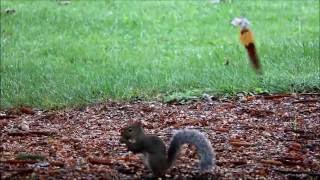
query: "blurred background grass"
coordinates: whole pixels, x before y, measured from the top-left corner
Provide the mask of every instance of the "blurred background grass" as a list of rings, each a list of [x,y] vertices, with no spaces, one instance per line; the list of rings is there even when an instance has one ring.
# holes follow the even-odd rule
[[[255,0],[240,0],[229,3],[214,4],[207,1],[88,1],[73,0],[69,5],[61,5],[56,1],[22,1],[1,0],[1,109],[22,105],[27,105],[43,108],[48,108],[79,105],[100,101],[104,99],[127,100],[135,98],[151,99],[177,93],[192,92],[218,94],[232,94],[240,91],[251,92],[287,92],[320,91],[319,67],[319,0],[302,1],[298,0],[277,1]],[[252,28],[255,34],[258,51],[262,62],[264,73],[263,78],[258,78],[250,67],[245,50],[238,41],[239,29],[230,26],[230,20],[237,16],[246,16],[252,23]],[[6,8],[16,9],[16,14],[3,13]],[[227,60],[230,65],[224,65]]]

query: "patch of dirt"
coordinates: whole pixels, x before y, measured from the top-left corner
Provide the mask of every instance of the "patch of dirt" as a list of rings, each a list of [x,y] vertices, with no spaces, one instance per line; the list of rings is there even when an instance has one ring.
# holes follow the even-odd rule
[[[249,96],[232,99],[216,99],[212,101],[199,101],[186,104],[164,104],[157,102],[138,102],[128,103],[110,102],[102,103],[83,108],[43,112],[26,108],[18,110],[0,113],[1,144],[0,151],[0,167],[1,179],[28,178],[46,179],[50,177],[60,179],[71,179],[75,178],[90,179],[138,179],[149,173],[137,156],[127,151],[124,145],[119,143],[120,134],[119,130],[132,120],[141,121],[147,133],[156,134],[168,144],[174,129],[191,128],[200,130],[207,135],[214,147],[217,161],[215,170],[211,172],[200,174],[197,167],[198,159],[195,148],[186,146],[182,150],[176,163],[167,173],[167,179],[191,178],[208,179],[229,179],[240,178],[251,179],[255,178],[282,179],[307,179],[319,177],[320,173],[320,94],[290,94],[288,95],[258,96]]]

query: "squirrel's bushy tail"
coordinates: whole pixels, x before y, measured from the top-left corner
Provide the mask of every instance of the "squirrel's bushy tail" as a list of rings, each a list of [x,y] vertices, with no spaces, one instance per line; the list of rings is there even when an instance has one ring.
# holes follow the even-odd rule
[[[257,53],[255,45],[253,42],[252,42],[247,45],[245,45],[246,51],[247,49],[248,56],[253,66],[253,67],[258,74],[261,74],[261,67],[259,59]]]
[[[215,157],[213,149],[211,144],[207,138],[197,130],[185,129],[181,130],[178,130],[174,135],[171,140],[168,151],[168,167],[169,167],[173,164],[176,157],[179,152],[180,148],[183,144],[192,144],[196,146],[197,150],[197,152],[200,158],[200,162],[199,166],[202,171],[209,170],[214,166],[215,162]]]

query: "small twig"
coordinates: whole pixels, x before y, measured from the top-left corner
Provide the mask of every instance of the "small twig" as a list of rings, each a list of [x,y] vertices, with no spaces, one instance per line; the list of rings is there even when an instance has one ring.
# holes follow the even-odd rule
[[[0,119],[8,119],[17,118],[17,116],[11,115],[0,115]]]
[[[320,93],[300,93],[300,95],[312,95],[319,96],[320,94]]]
[[[13,164],[32,164],[39,163],[39,161],[33,160],[20,160],[15,159],[11,160],[8,160],[0,161],[0,163]],[[65,166],[64,162],[60,161],[50,161],[49,164],[53,166],[65,167],[63,166]],[[22,169],[18,169],[19,172]],[[14,170],[9,170],[12,171],[16,171]]]
[[[303,161],[304,160],[300,157],[281,157],[277,159],[279,161],[286,165],[287,165],[296,166],[294,165],[304,166]]]
[[[238,147],[245,146],[243,147],[253,146],[254,144],[243,141],[231,141],[230,144],[234,146]]]
[[[316,133],[312,131],[306,131],[299,129],[284,129],[284,132],[293,132],[299,134],[299,137],[302,138],[308,139],[317,138],[317,139],[320,138],[320,134],[318,133]]]
[[[284,129],[284,132],[292,132],[300,134],[311,134],[314,132],[310,131],[307,131],[299,129],[291,129],[287,128],[289,129]]]
[[[15,173],[12,173],[9,177],[3,178],[6,179],[11,179],[16,176],[21,175],[29,174],[33,172],[35,170],[33,169],[28,168],[26,169],[21,168],[17,169],[9,169],[5,171],[11,171]]]
[[[274,160],[261,160],[260,162],[265,164],[276,165],[281,165],[284,164],[280,161]]]
[[[30,131],[30,133],[36,135],[40,135],[49,136],[55,134],[55,132],[49,131]]]
[[[305,99],[301,100],[293,101],[292,104],[303,103],[313,103],[320,102],[319,100],[315,99]]]
[[[297,171],[285,170],[273,168],[272,170],[282,173],[289,174],[305,174],[313,176],[320,176],[320,172],[303,171]]]
[[[35,114],[35,111],[30,108],[26,107],[21,107],[20,110],[22,113],[33,115]]]
[[[242,165],[247,164],[247,161],[243,160],[240,160],[236,161],[219,161],[216,163],[218,166],[222,166],[224,164],[229,164],[238,165]]]
[[[169,117],[170,117],[177,112],[174,111],[172,112],[171,112],[166,116]]]
[[[10,136],[23,136],[28,135],[31,133],[29,132],[17,131],[14,131],[6,133]]]
[[[47,131],[24,131],[26,132],[22,131],[11,131],[13,132],[8,132],[8,135],[11,136],[20,136],[35,135],[40,135],[49,136],[55,134],[55,132]]]
[[[56,166],[63,167],[65,166],[64,162],[60,161],[50,161],[50,163],[49,161],[50,165]]]
[[[3,160],[5,161],[0,161],[0,163],[15,164],[34,164],[39,162],[40,161],[30,160]]]
[[[9,172],[15,171],[20,172],[26,172],[33,171],[33,169],[31,168],[26,168],[28,169],[24,168],[13,169],[5,168],[1,168],[0,170],[3,170]]]
[[[89,157],[88,160],[91,164],[99,164],[108,165],[112,165],[112,163],[110,159],[103,159],[99,158]]]
[[[293,95],[289,94],[282,94],[280,95],[274,95],[264,96],[264,99],[269,100],[277,99],[281,99],[285,97],[290,97]]]

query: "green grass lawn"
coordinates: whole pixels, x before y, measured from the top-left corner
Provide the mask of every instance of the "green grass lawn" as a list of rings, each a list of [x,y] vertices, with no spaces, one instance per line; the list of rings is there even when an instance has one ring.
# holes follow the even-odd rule
[[[179,92],[207,92],[215,94],[233,93],[241,91],[250,92],[295,92],[320,90],[319,67],[319,0],[289,0],[275,1],[235,0],[231,3],[212,4],[208,1],[126,1],[122,0],[116,1],[102,0],[96,1],[74,0],[68,5],[60,5],[56,0],[23,1],[1,0],[1,10],[12,8],[16,10],[16,14],[1,13],[1,109],[22,105],[28,105],[43,108],[70,106],[94,102],[109,98],[113,99],[152,98]],[[250,67],[245,50],[238,41],[239,29],[232,27],[230,23],[231,19],[237,16],[245,16],[251,21],[264,71],[263,78],[258,78]],[[224,65],[225,61],[230,61],[229,65]]]

